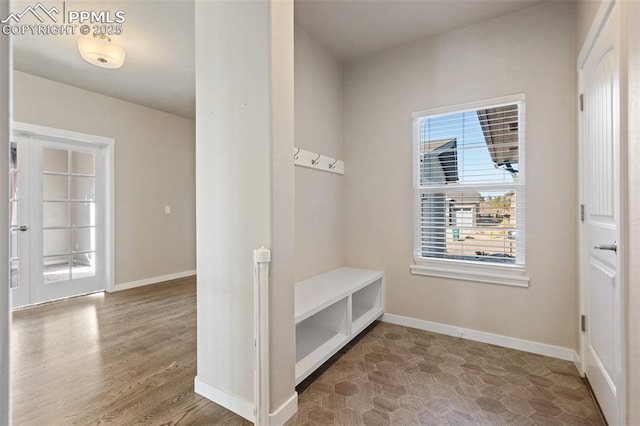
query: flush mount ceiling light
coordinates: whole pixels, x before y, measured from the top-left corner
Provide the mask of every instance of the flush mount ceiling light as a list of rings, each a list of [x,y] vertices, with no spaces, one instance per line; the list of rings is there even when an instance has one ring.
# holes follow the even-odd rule
[[[104,68],[113,69],[120,68],[124,62],[126,54],[124,49],[112,43],[111,39],[105,35],[87,35],[78,39],[78,48],[81,55],[84,60],[94,65]]]

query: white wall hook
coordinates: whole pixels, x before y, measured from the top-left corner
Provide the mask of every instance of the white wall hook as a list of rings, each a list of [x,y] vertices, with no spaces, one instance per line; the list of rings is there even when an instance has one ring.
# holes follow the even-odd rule
[[[294,147],[293,156],[295,165],[298,166],[331,173],[342,175],[344,174],[344,162],[335,158],[324,156],[320,154]]]

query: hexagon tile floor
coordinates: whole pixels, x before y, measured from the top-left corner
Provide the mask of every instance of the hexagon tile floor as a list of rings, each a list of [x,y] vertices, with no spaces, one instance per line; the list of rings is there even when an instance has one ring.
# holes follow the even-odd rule
[[[342,351],[340,358],[336,361],[300,393],[298,412],[287,425],[538,425],[581,425],[604,424],[585,384],[571,362],[385,323],[378,323],[362,338]]]

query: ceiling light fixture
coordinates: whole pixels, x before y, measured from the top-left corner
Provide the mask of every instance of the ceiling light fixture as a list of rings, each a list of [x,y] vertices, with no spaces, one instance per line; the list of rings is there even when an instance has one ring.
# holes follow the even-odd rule
[[[87,35],[78,39],[78,48],[81,55],[84,60],[92,64],[103,68],[114,69],[120,68],[123,64],[126,56],[124,49],[112,43],[111,38],[102,34],[100,35]]]

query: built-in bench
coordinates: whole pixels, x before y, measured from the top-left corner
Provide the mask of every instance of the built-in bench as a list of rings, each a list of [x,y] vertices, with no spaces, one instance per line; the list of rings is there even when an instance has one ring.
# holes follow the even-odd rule
[[[296,357],[296,386],[374,321],[384,313],[384,273],[379,271],[342,267],[296,283],[295,288]]]

